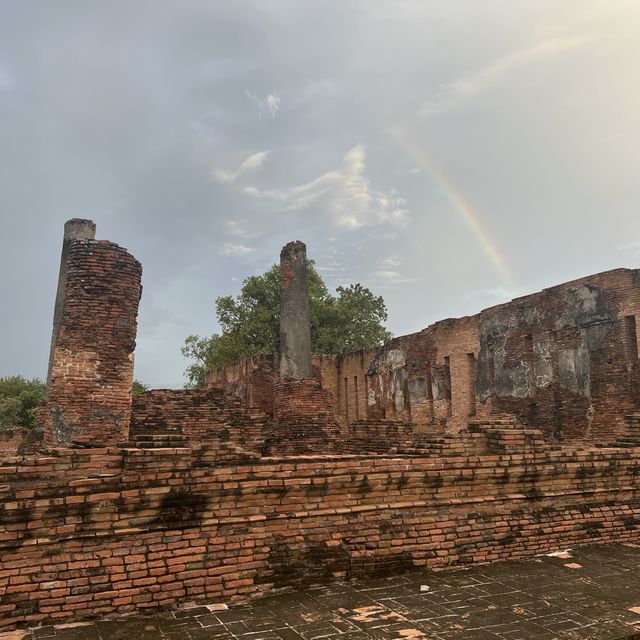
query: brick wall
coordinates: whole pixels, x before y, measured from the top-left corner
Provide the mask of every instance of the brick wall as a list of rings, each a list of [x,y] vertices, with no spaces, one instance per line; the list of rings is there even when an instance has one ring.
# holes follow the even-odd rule
[[[55,338],[46,403],[41,414],[45,429],[45,440],[52,445],[71,442],[113,444],[127,438],[130,420],[132,380],[138,305],[141,294],[141,265],[124,249],[108,241],[77,240],[72,242],[69,250],[62,311]]]
[[[318,380],[312,379],[289,380],[273,383],[273,411],[274,425],[269,437],[269,447],[267,451],[296,454],[323,451],[328,452],[334,450],[340,433],[339,426],[335,419],[333,394],[322,386]]]
[[[277,354],[258,354],[240,360],[220,368],[209,371],[206,378],[205,388],[221,388],[241,399],[246,408],[256,408],[269,415],[273,415],[273,383],[279,380],[279,364]],[[332,355],[313,355],[312,360],[313,377],[321,382],[323,387],[332,391],[336,388],[337,369],[336,365],[337,357]]]
[[[480,346],[476,392],[486,409],[514,414],[521,422],[542,428],[549,439],[567,442],[583,439],[599,442],[610,442],[625,429],[624,416],[638,408],[640,400],[640,370],[638,358],[638,331],[640,327],[640,270],[618,269],[564,284],[480,313]]]
[[[132,407],[131,440],[151,434],[178,434],[184,436],[185,443],[190,445],[205,444],[214,445],[221,442],[231,442],[257,451],[260,447],[262,430],[265,418],[259,414],[252,415],[245,410],[242,400],[219,389],[196,389],[192,390],[154,390],[141,394],[134,398]]]
[[[17,623],[73,620],[92,616],[153,609],[187,600],[215,600],[256,596],[274,588],[421,566],[434,568],[518,558],[571,545],[614,541],[638,541],[640,522],[640,453],[639,449],[557,450],[437,457],[413,456],[306,456],[302,458],[274,458],[233,466],[211,466],[205,450],[58,450],[49,456],[2,459],[0,472],[0,626],[9,628]]]
[[[346,435],[348,426],[360,420],[371,421],[411,422],[426,433],[456,432],[464,428],[470,419],[500,413],[514,414],[523,425],[542,429],[548,440],[562,442],[580,441],[611,442],[624,431],[624,415],[640,408],[640,366],[638,361],[640,337],[640,270],[617,269],[560,285],[486,310],[474,316],[440,321],[417,333],[395,338],[383,347],[316,362],[316,378],[321,374],[323,386],[333,393],[337,419]]]
[[[28,428],[14,427],[12,428],[0,428],[0,456],[5,455],[15,455],[17,449],[29,432]]]
[[[257,408],[266,413],[273,414],[273,382],[278,379],[279,364],[277,354],[258,354],[208,372],[205,384],[205,388],[222,388],[241,399],[247,408]]]

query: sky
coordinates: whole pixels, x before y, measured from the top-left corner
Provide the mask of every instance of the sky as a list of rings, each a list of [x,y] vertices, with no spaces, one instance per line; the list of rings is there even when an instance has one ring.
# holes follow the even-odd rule
[[[143,296],[140,308],[135,377],[154,387],[181,386],[186,363],[179,348],[189,334],[209,335],[217,330],[214,301],[217,296],[238,293],[245,277],[263,272],[277,260],[282,244],[302,239],[329,288],[358,281],[386,299],[390,328],[396,336],[416,331],[439,319],[468,315],[523,294],[611,268],[640,266],[640,2],[636,0],[321,0],[109,0],[0,0],[0,315],[0,374],[45,377],[64,221],[77,216],[97,222],[97,236],[124,246],[143,263]]]

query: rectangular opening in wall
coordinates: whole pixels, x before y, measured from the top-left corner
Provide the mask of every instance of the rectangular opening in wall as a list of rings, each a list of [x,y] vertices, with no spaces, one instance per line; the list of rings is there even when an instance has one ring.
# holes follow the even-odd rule
[[[348,386],[348,379],[346,376],[344,379],[344,414],[347,424],[349,421],[349,409]]]
[[[637,329],[635,316],[632,315],[623,317],[623,334],[622,338],[624,343],[625,352],[627,357],[627,363],[632,364],[638,360],[639,356],[638,350]]]
[[[536,394],[536,390],[534,368],[534,359],[535,357],[533,343],[533,338],[531,334],[527,334],[524,339],[524,361],[528,369],[528,394],[532,399]]]
[[[448,402],[447,409],[447,415],[451,416],[453,412],[452,401],[452,394],[451,389],[452,383],[450,361],[450,357],[445,355],[444,360],[446,371],[446,377],[444,387],[445,398]]]
[[[476,415],[476,395],[475,391],[476,371],[476,359],[474,353],[467,353],[467,363],[468,383],[467,387],[468,391],[468,416],[471,417]]]
[[[358,377],[354,375],[354,389],[355,405],[354,410],[355,408],[355,420],[359,420],[359,405],[360,403],[358,381]]]

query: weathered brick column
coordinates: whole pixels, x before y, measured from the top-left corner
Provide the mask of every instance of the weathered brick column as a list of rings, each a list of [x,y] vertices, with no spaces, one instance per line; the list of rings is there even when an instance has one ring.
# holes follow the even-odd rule
[[[96,224],[93,220],[73,218],[65,222],[58,282],[54,311],[52,336],[48,368],[47,377],[47,386],[50,381],[53,362],[53,355],[55,350],[63,304],[67,270],[67,261],[71,244],[75,240],[90,240],[95,239],[96,229]]]
[[[67,248],[63,247],[63,280],[60,284],[55,316],[47,395],[43,413],[46,443],[51,446],[78,444],[112,445],[127,439],[131,413],[131,390],[133,379],[133,354],[135,347],[138,306],[141,294],[141,264],[123,248],[110,242],[70,238]]]
[[[332,392],[322,388],[320,382],[313,378],[306,248],[304,243],[296,241],[284,246],[281,252],[281,306],[280,329],[280,380],[273,385],[273,414],[275,421],[274,429],[268,438],[270,453],[310,453],[319,449],[330,450],[339,430],[334,413],[334,401]]]
[[[284,246],[280,254],[281,277],[280,353],[280,380],[294,380],[313,378],[312,366],[308,281],[307,272],[306,245],[299,241],[294,241]]]

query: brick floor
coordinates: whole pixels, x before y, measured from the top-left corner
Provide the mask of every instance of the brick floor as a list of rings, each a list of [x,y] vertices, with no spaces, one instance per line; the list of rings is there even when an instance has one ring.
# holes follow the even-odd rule
[[[640,637],[640,545],[608,545],[570,551],[570,557],[543,557],[470,569],[438,573],[419,571],[393,577],[314,588],[265,598],[252,604],[235,606],[220,610],[220,605],[199,606],[160,615],[99,621],[79,626],[42,627],[12,634],[0,634],[0,639],[45,640],[341,640],[482,639],[540,640],[592,638],[602,640]]]

